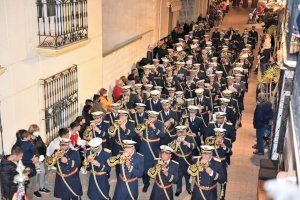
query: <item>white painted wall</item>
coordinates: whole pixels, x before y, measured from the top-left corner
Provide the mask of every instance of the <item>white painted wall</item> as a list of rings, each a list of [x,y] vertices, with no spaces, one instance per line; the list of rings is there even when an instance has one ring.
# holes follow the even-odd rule
[[[101,48],[102,36],[102,25],[101,0],[88,0],[88,13],[89,33],[90,43],[83,47],[64,54],[57,57],[46,57],[38,55],[36,51],[37,44],[38,46],[36,0],[0,0],[0,24],[1,28],[0,37],[0,46],[1,50],[0,57],[0,65],[8,69],[0,78],[0,92],[1,110],[4,140],[4,149],[7,154],[15,140],[15,132],[19,129],[23,128],[27,129],[31,123],[36,123],[42,126],[41,113],[42,109],[39,80],[50,76],[64,70],[74,64],[78,64],[79,98],[79,103],[83,103],[86,98],[92,96],[101,86],[102,46]]]

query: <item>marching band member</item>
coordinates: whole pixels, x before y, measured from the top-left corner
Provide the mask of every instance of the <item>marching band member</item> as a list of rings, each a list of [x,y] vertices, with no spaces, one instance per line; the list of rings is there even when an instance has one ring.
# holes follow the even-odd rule
[[[220,199],[224,200],[225,199],[227,180],[227,167],[230,163],[230,155],[232,154],[231,149],[231,144],[230,139],[223,137],[225,136],[225,132],[226,130],[222,128],[214,128],[215,136],[211,137],[208,137],[205,142],[207,144],[205,145],[210,145],[214,146],[213,155],[215,157],[221,160],[222,166],[223,164],[224,173],[226,180],[222,183],[221,184],[221,190],[219,198]]]
[[[157,90],[153,90],[150,92],[151,98],[148,99],[146,103],[146,109],[149,110],[158,112],[162,110],[162,106],[160,100],[160,91]]]
[[[110,126],[114,124],[115,120],[119,119],[118,118],[118,111],[121,107],[121,104],[119,103],[114,103],[112,104],[111,105],[111,112],[107,113],[106,114],[104,118],[105,121],[108,121]]]
[[[137,95],[131,92],[131,87],[130,85],[126,85],[122,87],[123,91],[123,93],[119,101],[121,105],[122,109],[129,111],[132,111],[136,105],[134,104],[138,102]]]
[[[129,113],[128,111],[124,110],[119,110],[118,113],[118,119],[113,125],[109,127],[108,132],[110,136],[110,139],[113,141],[112,146],[112,154],[114,155],[118,155],[120,151],[124,150],[123,149],[122,140],[130,140],[134,138],[135,138],[136,134],[134,130],[135,126],[134,121],[128,119]]]
[[[177,124],[179,120],[176,112],[172,110],[171,109],[171,105],[169,100],[163,100],[161,101],[163,108],[163,110],[159,112],[159,119],[162,123],[163,121],[164,131],[165,137],[163,137],[160,144],[167,145],[170,141],[171,143],[171,138],[173,137],[175,129],[175,127]]]
[[[177,135],[174,139],[168,146],[169,146],[173,149],[175,156],[174,160],[175,159],[179,164],[179,169],[177,187],[176,191],[175,196],[179,196],[181,194],[182,190],[182,179],[184,176],[186,184],[186,189],[189,194],[191,194],[191,185],[189,181],[190,176],[189,175],[186,170],[192,163],[191,164],[192,158],[192,152],[196,145],[194,141],[194,138],[187,133],[187,127],[185,126],[176,126]]]
[[[212,156],[212,152],[214,148],[213,146],[203,145],[201,147],[202,152],[200,157],[198,157],[196,163],[188,167],[188,174],[195,178],[195,183],[192,194],[192,200],[214,200],[218,199],[217,190],[217,183],[223,183],[226,179],[221,161],[221,160]]]
[[[230,100],[226,98],[221,98],[219,99],[220,101],[220,106],[215,106],[214,109],[214,113],[217,112],[222,112],[226,113],[226,116],[227,122],[231,122],[234,126],[236,123],[236,117],[237,117],[232,108],[230,107],[228,107],[228,102],[229,104]]]
[[[197,154],[201,150],[197,148],[200,147],[202,143],[201,141],[203,140],[202,137],[207,126],[206,125],[204,119],[200,116],[198,115],[199,111],[199,107],[197,106],[189,105],[191,106],[188,106],[189,113],[188,116],[183,124],[184,125],[188,127],[189,131],[195,135],[196,149],[195,147],[194,155]]]
[[[138,200],[138,178],[142,177],[144,170],[144,157],[142,154],[135,152],[135,146],[136,142],[129,140],[124,140],[122,141],[124,152],[116,156],[111,157],[107,162],[110,167],[118,167],[120,172],[117,178],[117,182],[114,193],[113,200],[127,200],[129,199],[134,200]]]
[[[225,119],[226,113],[222,112],[216,112],[215,115],[216,121],[214,121],[210,122],[210,123],[205,131],[204,138],[205,139],[210,136],[214,136],[214,128],[221,128],[226,129],[226,137],[230,139],[232,143],[236,140],[236,132],[232,124],[233,123],[228,122],[227,123]]]
[[[57,169],[54,188],[54,197],[59,198],[64,200],[75,199],[80,199],[83,193],[79,175],[79,169],[81,165],[81,161],[80,156],[78,151],[70,149],[70,139],[65,138],[61,138],[60,143],[60,149],[55,152],[53,156],[57,159],[56,165]]]
[[[102,139],[102,145],[104,148],[108,148],[110,146],[109,141],[109,136],[108,132],[109,124],[107,121],[103,121],[104,112],[98,111],[92,113],[93,117],[94,120],[92,121],[91,122],[89,127],[85,130],[84,134],[85,140],[89,141],[93,138],[95,138],[97,137]]]
[[[147,192],[148,188],[150,184],[150,179],[147,173],[148,169],[154,165],[154,160],[158,157],[160,140],[164,137],[165,137],[164,132],[164,126],[162,122],[158,120],[158,117],[159,113],[155,111],[148,111],[148,115],[149,115],[148,119],[138,126],[137,126],[135,130],[138,135],[140,136],[141,142],[139,150],[139,152],[147,158],[144,162],[144,166],[143,183],[144,183],[143,192]]]
[[[177,182],[178,178],[178,172],[179,164],[175,161],[171,159],[173,149],[168,146],[164,145],[160,145],[160,154],[159,158],[157,162],[153,167],[148,170],[148,175],[155,180],[152,191],[150,196],[150,200],[162,199],[163,200],[173,200],[174,198],[173,188],[173,184]]]
[[[143,123],[148,117],[147,111],[146,113],[145,110],[146,105],[143,103],[136,103],[136,105],[135,110],[137,111],[131,114],[131,119],[135,122],[135,126],[136,126]]]
[[[209,121],[209,117],[211,110],[211,104],[210,99],[202,94],[204,93],[204,89],[203,88],[199,88],[195,90],[196,96],[194,99],[195,105],[199,108],[199,112],[200,116],[204,119],[206,125],[207,125]]]
[[[110,187],[108,179],[108,175],[110,171],[110,167],[107,162],[107,161],[111,156],[111,150],[102,147],[102,139],[97,137],[98,138],[94,138],[87,144],[90,146],[90,150],[87,151],[86,158],[83,162],[83,167],[86,167],[87,170],[90,171],[89,179],[89,183],[88,187],[87,196],[91,199],[106,200],[110,199],[109,195],[109,191]]]

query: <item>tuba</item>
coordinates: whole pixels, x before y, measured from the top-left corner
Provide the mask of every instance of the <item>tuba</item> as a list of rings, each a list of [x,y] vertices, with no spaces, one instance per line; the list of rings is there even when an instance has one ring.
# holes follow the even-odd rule
[[[52,168],[57,162],[58,160],[64,156],[65,152],[66,151],[60,150],[59,150],[52,155],[53,156],[46,157],[45,162],[48,168]]]
[[[113,125],[109,127],[108,132],[108,134],[112,137],[114,137],[116,134],[116,132],[121,124],[121,121],[117,120],[116,120]]]
[[[136,132],[140,132],[144,131],[147,127],[148,125],[152,123],[152,122],[153,121],[148,119],[147,121],[141,124],[138,124],[136,128],[135,129]]]

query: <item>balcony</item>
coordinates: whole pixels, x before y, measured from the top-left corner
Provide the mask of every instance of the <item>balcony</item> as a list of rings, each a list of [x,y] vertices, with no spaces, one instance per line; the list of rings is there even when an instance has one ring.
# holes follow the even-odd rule
[[[88,36],[88,19],[87,4],[87,0],[36,0],[37,10],[38,34],[39,37],[38,52],[50,56],[56,55],[74,49],[73,44],[78,44],[84,41],[87,42]]]

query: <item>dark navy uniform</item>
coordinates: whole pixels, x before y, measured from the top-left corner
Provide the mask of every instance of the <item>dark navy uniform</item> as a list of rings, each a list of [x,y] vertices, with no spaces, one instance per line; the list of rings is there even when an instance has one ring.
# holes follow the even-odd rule
[[[177,113],[175,111],[169,110],[167,114],[164,110],[162,110],[159,115],[159,120],[163,123],[164,123],[172,118],[174,119],[174,123],[173,123],[168,127],[166,128],[164,133],[165,135],[166,136],[162,138],[160,144],[162,145],[166,145],[171,142],[172,138],[174,135],[175,127],[178,123],[179,119]]]
[[[54,197],[67,200],[72,199],[78,199],[83,194],[82,187],[79,175],[79,169],[81,165],[81,160],[79,152],[74,150],[69,149],[65,154],[65,156],[68,160],[67,163],[63,163],[59,160],[58,159],[57,167],[57,171],[55,180],[54,193]],[[73,191],[70,190],[63,180],[63,178],[64,178],[66,182],[72,190]],[[60,172],[61,169],[61,174]]]
[[[187,191],[191,191],[191,185],[189,181],[190,176],[189,175],[187,172],[187,168],[192,164],[192,152],[196,145],[195,146],[194,138],[190,136],[187,135],[184,140],[189,143],[190,143],[190,147],[183,145],[183,143],[182,141],[179,145],[176,143],[177,137],[175,138],[174,139],[169,145],[174,151],[175,156],[174,159],[176,161],[179,163],[179,169],[177,186],[176,193],[181,193],[182,191],[182,179],[184,176],[186,184],[186,189]]]
[[[197,149],[199,151],[198,147],[202,144],[201,143],[201,138],[204,134],[206,127],[207,127],[205,123],[204,119],[198,116],[197,116],[193,119],[190,117],[187,118],[189,126],[189,128],[191,132],[196,134],[195,140],[196,142],[196,147],[198,148],[194,148]]]
[[[102,138],[102,144],[103,148],[108,148],[109,146],[109,133],[108,135],[109,122],[105,121],[102,122],[96,125],[100,130],[100,132],[95,132],[95,136],[101,138]]]
[[[108,114],[107,112],[104,118],[105,121],[108,121],[110,126],[114,124],[115,120],[119,119],[118,118],[118,113],[109,112]]]
[[[220,106],[215,106],[214,108],[214,112],[222,112],[226,113],[226,118],[228,122],[230,122],[235,125],[236,123],[236,116],[232,108],[227,106],[225,107],[227,108],[223,108]]]
[[[195,171],[191,169],[195,167],[193,166],[189,167],[188,172],[193,171],[192,175],[195,177],[195,183],[192,194],[192,200],[214,200],[218,199],[217,196],[217,183],[223,183],[226,179],[221,161],[217,158],[213,157],[212,158],[209,162],[210,163],[209,167],[213,170],[213,172],[211,176],[204,170],[205,171],[199,171],[193,172]]]
[[[225,136],[225,137],[230,139],[232,143],[236,140],[236,132],[232,125],[232,123],[228,122],[222,124],[214,123],[209,123],[209,124],[206,130],[205,131],[204,137],[206,138],[210,136],[214,136],[215,135],[214,132],[214,128],[221,128],[226,129]]]
[[[139,152],[147,158],[144,162],[144,170],[143,181],[144,185],[148,186],[150,183],[149,184],[150,179],[148,175],[147,174],[148,169],[153,166],[156,158],[158,158],[159,154],[159,147],[161,138],[165,137],[164,130],[164,126],[162,122],[157,120],[154,124],[155,128],[154,130],[151,126],[147,126],[147,127],[143,132],[141,138],[141,142]]]
[[[120,173],[117,178],[117,182],[114,193],[113,200],[121,200],[138,199],[138,190],[139,192],[138,185],[138,178],[142,177],[142,176],[144,172],[144,156],[138,153],[134,153],[131,157],[131,165],[133,166],[129,170],[125,164],[118,164],[117,167],[120,168]]]
[[[114,155],[118,155],[120,151],[122,151],[123,150],[122,143],[121,141],[126,140],[130,140],[136,137],[136,135],[135,130],[134,132],[135,126],[134,121],[130,120],[129,119],[125,125],[125,130],[119,127],[117,131],[115,136],[111,138],[114,141],[112,147],[112,154]]]
[[[89,178],[89,184],[87,194],[87,196],[91,199],[107,200],[108,197],[109,199],[109,191],[110,187],[108,179],[108,175],[106,175],[110,173],[110,167],[107,163],[107,161],[111,156],[111,151],[108,149],[103,149],[95,156],[94,160],[98,161],[100,164],[100,166],[95,166],[90,163],[88,167],[87,166],[87,170],[91,172]],[[87,152],[87,157],[92,154],[94,154],[90,151]]]
[[[199,105],[203,106],[203,109],[202,109],[200,114],[203,118],[204,120],[206,125],[208,124],[209,120],[209,115],[208,111],[211,111],[212,110],[211,105],[210,98],[206,97],[202,97],[201,99],[197,97],[195,97],[194,100],[195,105],[199,106]]]
[[[167,169],[168,167],[168,176],[165,176],[161,171],[157,173],[158,174],[154,177],[153,178],[155,179],[152,191],[150,196],[150,200],[158,200],[156,199],[165,200],[173,200],[174,198],[173,187],[173,183],[176,183],[178,179],[178,173],[179,165],[176,161],[170,160],[166,166]],[[168,196],[168,197],[166,196],[167,194]]]
[[[155,102],[154,102],[152,98],[149,98],[146,103],[146,110],[149,110],[158,112],[162,110],[162,105],[159,99]]]

